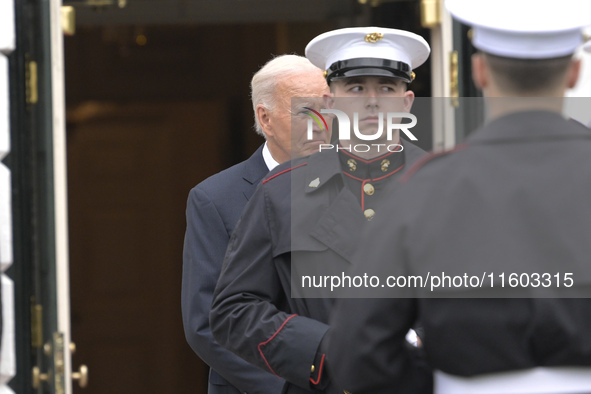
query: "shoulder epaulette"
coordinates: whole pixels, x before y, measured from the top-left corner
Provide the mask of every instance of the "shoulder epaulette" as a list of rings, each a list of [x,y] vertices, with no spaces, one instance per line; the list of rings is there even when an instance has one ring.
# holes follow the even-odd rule
[[[307,165],[307,162],[305,162],[300,164],[286,169],[274,174],[268,178],[263,180],[262,183],[264,184],[280,175],[287,173],[293,170],[294,169]]]
[[[405,183],[421,168],[428,163],[437,158],[439,158],[455,152],[462,151],[468,147],[468,143],[463,143],[455,146],[454,148],[434,153],[432,152],[422,157],[414,163],[414,164],[402,177],[400,181],[401,183]]]

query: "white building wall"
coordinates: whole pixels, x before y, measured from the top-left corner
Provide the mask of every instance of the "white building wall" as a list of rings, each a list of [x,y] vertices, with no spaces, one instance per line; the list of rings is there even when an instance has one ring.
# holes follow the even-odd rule
[[[577,85],[572,89],[567,92],[568,99],[565,106],[565,112],[571,117],[591,127],[591,54],[580,49],[575,55],[582,60],[581,69],[581,73]],[[591,38],[591,27],[585,29],[585,36]]]
[[[0,163],[0,271],[3,330],[0,345],[0,394],[14,393],[7,384],[15,376],[16,370],[15,337],[14,304],[14,282],[4,273],[13,262],[12,239],[11,178],[10,171],[4,164]],[[10,149],[10,129],[8,60],[6,56],[15,49],[15,29],[14,0],[1,0],[0,5],[0,160],[4,158]]]

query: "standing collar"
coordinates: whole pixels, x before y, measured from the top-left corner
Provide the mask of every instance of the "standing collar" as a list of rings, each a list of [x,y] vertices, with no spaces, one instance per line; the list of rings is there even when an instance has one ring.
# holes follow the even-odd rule
[[[349,156],[339,152],[335,149],[330,149],[319,152],[310,156],[307,161],[305,182],[306,186],[306,192],[312,192],[321,188],[331,179],[336,175],[339,175],[346,170],[341,164],[341,156],[349,158]],[[402,140],[403,152],[396,153],[394,152],[389,155],[382,155],[370,160],[366,160],[381,167],[381,160],[387,157],[402,157],[402,164],[406,161],[407,154],[406,150],[409,145]],[[391,164],[394,170],[400,165]],[[393,155],[403,155],[401,156],[391,156]]]
[[[387,151],[371,159],[364,159],[348,151],[344,150],[340,152],[339,157],[343,173],[354,179],[362,180],[369,179],[379,179],[391,174],[401,169],[400,167],[404,164],[404,155],[402,146],[399,146],[396,152],[391,152]]]

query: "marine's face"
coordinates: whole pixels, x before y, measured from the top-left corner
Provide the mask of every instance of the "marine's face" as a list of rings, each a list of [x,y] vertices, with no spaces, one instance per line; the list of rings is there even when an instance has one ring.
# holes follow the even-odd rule
[[[380,115],[381,113],[383,130],[385,130],[387,123],[386,114],[390,112],[402,112],[406,113],[410,111],[414,97],[414,93],[408,89],[405,82],[397,78],[366,76],[364,77],[355,77],[332,81],[330,86],[333,97],[333,107],[344,112],[348,115],[353,127],[355,113],[358,114],[358,126],[360,134],[369,135],[375,135],[379,129]],[[382,137],[372,142],[379,142],[387,136],[383,131]]]

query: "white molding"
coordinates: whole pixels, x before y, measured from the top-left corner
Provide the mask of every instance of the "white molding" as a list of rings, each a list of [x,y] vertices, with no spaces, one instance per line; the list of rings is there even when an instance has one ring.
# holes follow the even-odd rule
[[[64,374],[65,394],[72,394],[71,365],[71,355],[69,349],[69,345],[71,341],[70,318],[69,265],[68,213],[67,192],[67,179],[65,113],[65,87],[63,33],[61,27],[61,0],[50,0],[50,32],[51,54],[51,69],[53,136],[53,160],[55,215],[56,282],[57,314],[57,323],[59,332],[63,333],[66,352],[64,359]]]
[[[564,111],[566,115],[575,119],[584,124],[591,126],[591,113],[589,110],[589,105],[591,102],[591,53],[585,52],[581,48],[576,52],[575,57],[581,59],[581,68],[578,81],[575,87],[566,92],[567,99],[565,103],[565,107]],[[591,27],[584,29],[585,36],[591,37]]]
[[[433,150],[436,151],[452,148],[455,143],[455,121],[454,108],[451,104],[453,100],[449,100],[450,92],[450,54],[453,50],[453,25],[451,16],[441,0],[441,24],[431,30],[431,77],[432,81],[433,139]]]
[[[0,360],[0,393],[7,392],[12,392],[6,385],[16,374],[15,332],[14,301],[14,284],[12,280],[2,273],[0,278],[2,287],[1,294],[3,327],[2,332]]]
[[[0,340],[0,394],[10,394],[14,393],[7,385],[16,374],[15,308],[14,303],[14,282],[3,273],[13,264],[12,207],[12,195],[11,174],[9,169],[0,162],[0,275],[1,287],[0,296],[2,319],[2,336]],[[9,70],[7,57],[0,53],[0,161],[10,150],[10,123],[9,100]],[[2,0],[0,4],[0,52],[9,53],[14,49],[15,41],[14,18],[14,2],[10,0]]]
[[[2,273],[11,266],[13,262],[13,248],[12,243],[13,239],[12,234],[12,226],[11,181],[11,174],[9,169],[4,164],[0,163],[0,269]]]
[[[0,0],[0,52],[9,53],[15,49],[15,25],[14,2],[13,0]]]
[[[6,56],[0,54],[0,160],[3,159],[10,149],[10,123],[9,100],[9,85],[8,60]]]

